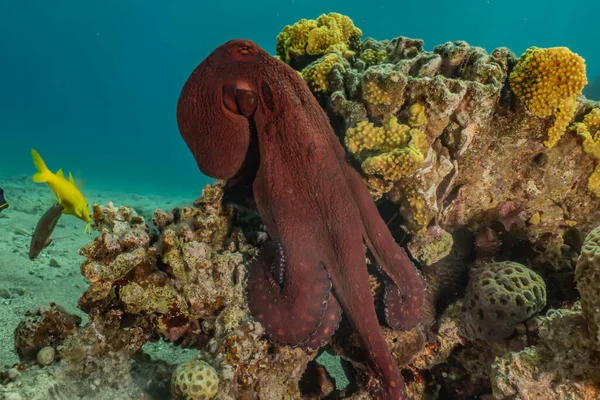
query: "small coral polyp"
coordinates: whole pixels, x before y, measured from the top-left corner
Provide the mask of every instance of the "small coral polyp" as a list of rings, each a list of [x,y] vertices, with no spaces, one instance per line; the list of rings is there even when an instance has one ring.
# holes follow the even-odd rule
[[[587,83],[585,62],[583,58],[564,47],[544,48],[530,47],[519,59],[510,76],[510,84],[513,91],[524,103],[529,111],[539,118],[555,117],[554,125],[548,130],[548,139],[543,143],[549,148],[553,148],[563,135],[568,125],[575,114],[578,97]]]

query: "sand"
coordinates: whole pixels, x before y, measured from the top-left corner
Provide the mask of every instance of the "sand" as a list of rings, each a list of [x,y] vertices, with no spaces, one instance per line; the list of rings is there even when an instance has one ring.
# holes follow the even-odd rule
[[[86,315],[77,309],[77,300],[89,285],[80,273],[80,266],[85,257],[78,255],[78,249],[93,239],[98,233],[93,231],[91,237],[84,234],[85,223],[70,215],[62,215],[53,234],[53,242],[33,261],[29,260],[28,254],[31,237],[26,232],[33,233],[37,222],[44,212],[57,201],[47,184],[34,183],[29,176],[0,177],[0,187],[4,188],[6,200],[10,203],[10,207],[0,213],[0,369],[13,365],[19,361],[14,349],[14,331],[27,310],[36,311],[40,306],[55,302],[70,312],[80,315],[85,323]],[[120,192],[95,191],[84,186],[82,190],[91,207],[93,203],[106,204],[111,200],[116,206],[125,205],[132,207],[149,222],[155,208],[168,209],[190,203],[195,199],[190,196],[157,196]],[[173,356],[170,346],[160,344],[150,345],[150,352],[167,357]],[[199,184],[198,196],[203,188]]]

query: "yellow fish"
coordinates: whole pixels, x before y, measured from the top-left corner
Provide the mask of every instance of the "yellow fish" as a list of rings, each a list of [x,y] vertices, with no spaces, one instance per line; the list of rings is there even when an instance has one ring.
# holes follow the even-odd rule
[[[56,174],[51,172],[46,165],[39,154],[33,148],[31,151],[34,164],[38,171],[33,176],[33,182],[46,182],[57,197],[59,203],[63,208],[62,213],[73,215],[87,223],[84,233],[91,233],[91,218],[88,204],[83,195],[75,184],[72,174],[69,171],[69,180],[65,179],[62,169],[59,169]]]

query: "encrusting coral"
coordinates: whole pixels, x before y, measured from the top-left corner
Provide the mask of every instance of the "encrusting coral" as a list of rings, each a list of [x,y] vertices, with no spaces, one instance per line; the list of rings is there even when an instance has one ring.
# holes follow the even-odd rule
[[[36,358],[39,351],[43,348],[50,346],[57,346],[64,340],[75,334],[82,319],[78,316],[70,314],[58,305],[52,303],[50,306],[43,306],[34,312],[27,312],[25,317],[15,329],[15,350],[19,357],[23,361],[30,361]]]

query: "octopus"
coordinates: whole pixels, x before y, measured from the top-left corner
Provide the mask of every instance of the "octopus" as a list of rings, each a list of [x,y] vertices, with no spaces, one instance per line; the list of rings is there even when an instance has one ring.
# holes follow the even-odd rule
[[[202,173],[215,179],[233,180],[250,178],[251,193],[269,237],[249,266],[247,278],[247,299],[252,316],[262,324],[269,339],[276,344],[316,349],[328,342],[336,330],[343,312],[359,336],[374,378],[376,395],[383,399],[406,399],[404,380],[383,338],[370,288],[364,244],[368,247],[386,279],[384,298],[386,322],[394,329],[409,330],[420,324],[424,302],[424,282],[402,247],[397,244],[383,220],[360,174],[346,161],[346,152],[332,128],[326,114],[299,74],[286,64],[273,57],[251,40],[231,40],[218,47],[195,68],[182,88],[177,106],[178,128]]]

